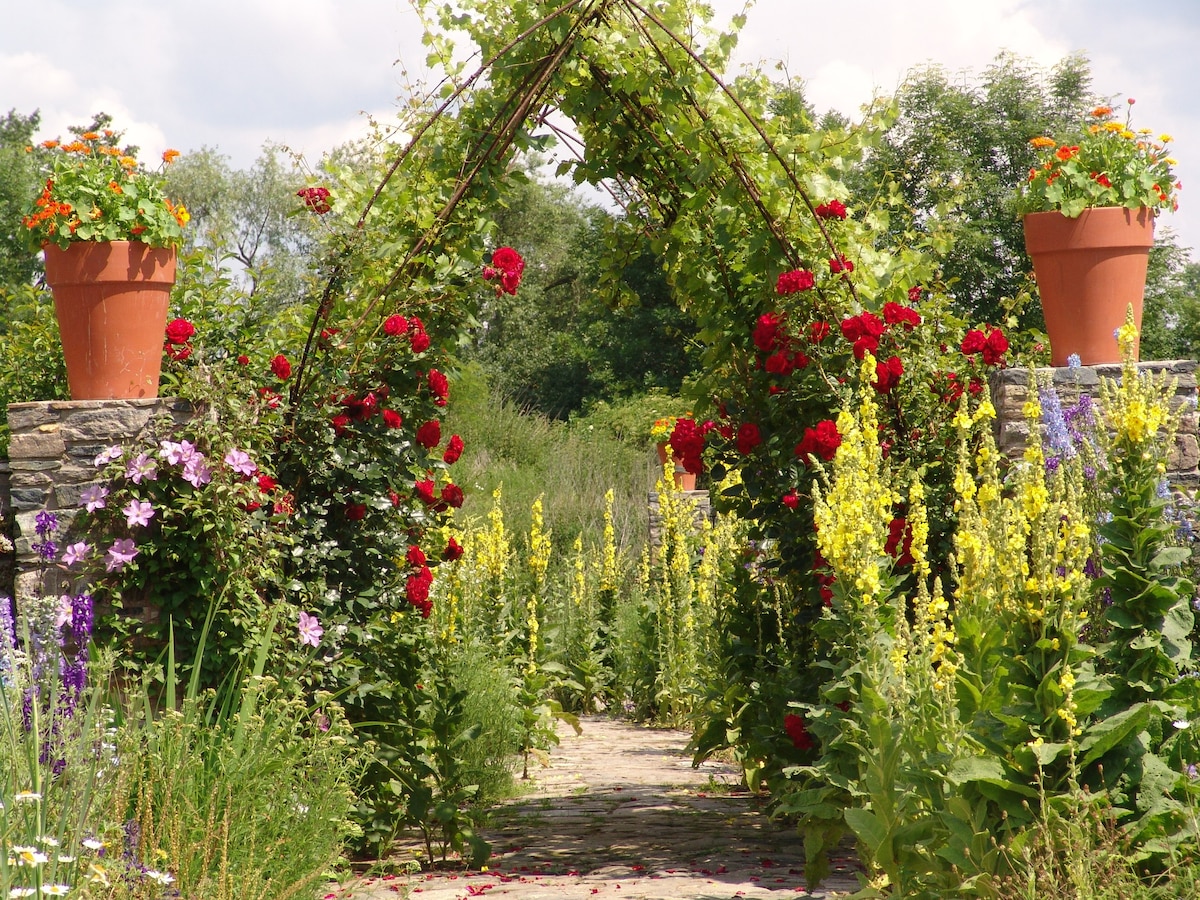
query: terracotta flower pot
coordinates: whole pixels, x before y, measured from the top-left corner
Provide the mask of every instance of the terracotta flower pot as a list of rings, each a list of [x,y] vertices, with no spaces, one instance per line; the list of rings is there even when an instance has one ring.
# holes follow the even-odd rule
[[[1154,214],[1149,209],[1131,210],[1119,206],[1085,209],[1078,218],[1070,219],[1057,212],[1033,213],[1024,217],[1026,248],[1033,262],[1034,272],[1043,307],[1053,366],[1065,366],[1070,355],[1077,353],[1083,365],[1122,362],[1114,331],[1125,323],[1128,306],[1133,306],[1135,325],[1140,329],[1149,251],[1153,244]]]
[[[55,245],[45,245],[46,282],[53,291],[71,398],[75,400],[152,398],[157,396],[170,291],[175,279],[176,253],[172,248],[153,248],[139,242],[75,242],[64,250]]]
[[[685,491],[695,491],[696,475],[686,471],[682,464],[678,459],[674,457],[674,482],[677,489]],[[666,464],[670,444],[666,442],[659,442],[656,446],[660,467]]]

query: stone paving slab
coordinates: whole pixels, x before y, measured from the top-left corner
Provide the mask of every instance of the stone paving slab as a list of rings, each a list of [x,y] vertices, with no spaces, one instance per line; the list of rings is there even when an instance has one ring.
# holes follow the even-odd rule
[[[646,728],[601,717],[584,717],[580,736],[567,729],[546,768],[533,772],[527,793],[496,808],[481,831],[494,849],[488,866],[482,871],[440,871],[359,879],[331,889],[327,900],[382,900],[399,896],[417,900],[461,900],[480,896],[529,900],[582,900],[597,897],[613,900],[718,900],[795,897],[833,898],[858,890],[857,865],[849,854],[834,861],[834,873],[816,892],[805,889],[802,841],[794,830],[768,820],[761,799],[737,788],[741,776],[733,766],[711,761],[695,769],[684,750],[689,736],[684,732]],[[419,843],[401,840],[394,858],[400,864],[423,853]]]

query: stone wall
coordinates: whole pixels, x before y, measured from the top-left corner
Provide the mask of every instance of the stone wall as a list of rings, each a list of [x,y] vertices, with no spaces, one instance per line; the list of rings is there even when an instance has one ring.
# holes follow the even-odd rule
[[[192,407],[177,399],[162,399],[94,401],[56,401],[13,404],[8,407],[10,441],[7,490],[0,470],[0,516],[10,503],[14,521],[15,569],[8,586],[13,594],[59,593],[59,573],[53,569],[42,576],[32,546],[36,514],[43,509],[57,512],[63,533],[79,507],[81,491],[98,480],[94,459],[103,448],[116,444],[128,444],[158,428],[164,434],[193,417]],[[6,593],[6,585],[0,580],[0,593]]]
[[[0,457],[0,597],[11,597],[13,592],[14,554],[7,549],[12,537],[9,521],[11,512],[10,503],[10,467],[6,458]]]
[[[1200,416],[1197,412],[1197,362],[1189,360],[1141,362],[1138,367],[1140,372],[1166,373],[1178,381],[1173,406],[1182,413],[1174,447],[1167,462],[1168,475],[1172,484],[1192,492],[1200,485]],[[999,451],[1013,459],[1021,455],[1028,439],[1029,427],[1022,408],[1027,400],[1030,370],[1025,368],[1011,368],[996,373],[991,380],[991,397],[997,411],[996,436]],[[1073,368],[1046,368],[1036,370],[1038,379],[1050,377],[1064,407],[1072,406],[1083,392],[1098,399],[1100,379],[1119,379],[1122,367],[1116,364]]]

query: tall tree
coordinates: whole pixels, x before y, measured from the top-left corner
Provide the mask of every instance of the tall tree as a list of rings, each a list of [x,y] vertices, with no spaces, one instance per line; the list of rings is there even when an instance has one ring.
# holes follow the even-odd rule
[[[30,283],[38,267],[38,258],[26,244],[22,219],[25,208],[37,194],[37,148],[33,147],[33,137],[40,124],[40,113],[36,110],[28,115],[18,114],[14,108],[0,119],[0,286],[15,287]]]
[[[1014,311],[1023,327],[1040,327],[1041,315],[1035,304],[1019,305],[1018,300],[1027,290],[1028,264],[1024,251],[1022,227],[1011,205],[1013,189],[1023,181],[1035,160],[1029,141],[1034,136],[1057,133],[1076,123],[1092,101],[1089,63],[1082,55],[1070,55],[1048,70],[1004,52],[977,78],[932,65],[913,70],[895,95],[896,118],[859,174],[869,184],[894,181],[907,203],[908,216],[894,216],[892,230],[898,233],[934,221],[948,226],[954,242],[942,262],[943,272],[959,312],[973,319],[1000,322]]]

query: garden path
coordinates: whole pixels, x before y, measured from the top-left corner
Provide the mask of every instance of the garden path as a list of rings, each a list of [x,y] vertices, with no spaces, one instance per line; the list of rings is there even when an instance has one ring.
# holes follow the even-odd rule
[[[524,900],[719,900],[731,898],[833,897],[859,888],[852,860],[835,859],[834,872],[818,892],[805,891],[802,843],[795,830],[772,823],[762,811],[762,799],[738,790],[738,769],[713,761],[694,769],[685,748],[689,736],[684,732],[646,728],[601,717],[583,717],[581,735],[560,726],[561,744],[552,751],[549,766],[531,774],[529,792],[496,808],[482,832],[494,849],[485,871],[443,871],[361,879],[344,885],[329,897],[373,900],[406,895],[412,900],[462,900],[477,896],[520,898]],[[422,852],[416,842],[399,847],[402,860]]]

